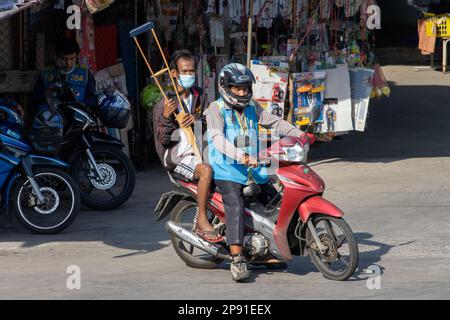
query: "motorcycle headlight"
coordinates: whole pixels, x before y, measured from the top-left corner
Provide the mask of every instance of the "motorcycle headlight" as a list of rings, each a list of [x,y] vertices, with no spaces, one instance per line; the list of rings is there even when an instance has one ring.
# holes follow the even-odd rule
[[[280,154],[279,159],[283,161],[294,162],[303,162],[309,149],[309,148],[308,144],[303,147],[298,143],[297,142],[294,146],[288,147],[281,147],[285,154]]]

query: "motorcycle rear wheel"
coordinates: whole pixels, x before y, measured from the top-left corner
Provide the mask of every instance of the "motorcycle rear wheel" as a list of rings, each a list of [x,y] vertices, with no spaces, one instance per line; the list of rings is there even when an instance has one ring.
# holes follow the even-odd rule
[[[306,233],[307,249],[313,263],[326,279],[338,281],[343,281],[352,276],[356,269],[358,264],[359,255],[357,243],[353,233],[351,229],[344,219],[323,215],[316,215],[312,217],[312,221],[323,245],[327,247],[327,251],[321,254],[316,246],[309,228],[308,227]],[[340,233],[336,233],[336,226],[340,229]],[[343,254],[348,253],[347,256]]]
[[[223,262],[223,259],[215,257],[210,254],[198,249],[175,236],[171,235],[172,244],[177,254],[189,267],[201,269],[214,269]],[[183,200],[176,205],[171,214],[170,220],[179,225],[191,231],[193,227],[193,221],[195,216],[197,204],[191,201]]]

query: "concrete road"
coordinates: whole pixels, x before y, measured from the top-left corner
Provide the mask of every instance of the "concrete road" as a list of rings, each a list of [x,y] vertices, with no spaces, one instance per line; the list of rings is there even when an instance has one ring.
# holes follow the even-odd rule
[[[313,167],[323,178],[327,185],[326,197],[346,212],[346,218],[357,237],[361,254],[359,267],[354,277],[348,282],[334,282],[324,279],[307,258],[297,258],[285,271],[258,269],[252,283],[234,284],[226,264],[215,270],[197,270],[186,267],[175,253],[161,223],[155,223],[152,216],[153,209],[162,192],[171,190],[164,172],[158,167],[138,174],[136,193],[122,209],[111,212],[97,212],[83,211],[73,225],[62,234],[53,236],[37,236],[29,234],[17,225],[11,229],[0,228],[0,299],[7,299],[290,299],[450,299],[450,137],[450,87],[450,76],[434,72],[414,72],[412,67],[392,67],[384,68],[393,85],[391,98],[372,102],[367,132],[348,135],[345,139],[313,149],[310,154],[310,161],[318,163]],[[81,289],[68,290],[68,266],[78,266],[81,271]],[[378,283],[379,289],[369,289],[365,269],[378,265],[382,273]],[[378,282],[369,281],[372,286]]]

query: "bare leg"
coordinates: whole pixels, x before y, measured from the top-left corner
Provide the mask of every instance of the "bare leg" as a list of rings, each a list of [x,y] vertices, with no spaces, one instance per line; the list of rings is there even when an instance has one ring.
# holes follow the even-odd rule
[[[199,231],[214,231],[214,229],[211,225],[208,220],[207,211],[207,206],[212,175],[212,170],[210,166],[206,164],[200,164],[195,167],[194,177],[199,180],[197,185],[198,195],[198,202],[199,214],[198,218],[197,227]],[[218,238],[217,236],[212,238]]]

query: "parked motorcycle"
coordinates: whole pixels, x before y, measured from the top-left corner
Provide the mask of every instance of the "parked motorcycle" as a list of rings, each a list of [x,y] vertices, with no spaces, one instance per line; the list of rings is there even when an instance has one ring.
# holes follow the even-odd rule
[[[90,109],[79,103],[75,102],[72,91],[66,84],[58,84],[52,88],[53,102],[63,112],[66,122],[64,133],[64,137],[59,154],[61,158],[71,164],[70,174],[79,186],[82,203],[94,210],[110,210],[118,208],[130,198],[134,190],[135,184],[135,170],[132,163],[122,150],[124,145],[121,141],[101,132],[96,111]]]
[[[25,140],[21,132],[23,121],[17,113],[10,108],[0,105],[0,190],[1,194],[0,213],[6,213],[11,209],[15,212],[20,223],[29,231],[39,234],[52,234],[60,232],[68,227],[74,220],[78,214],[80,203],[80,197],[78,189],[72,178],[64,171],[70,166],[66,163],[54,158],[37,154]]]
[[[257,197],[260,190],[257,185],[250,185],[244,189],[244,194],[246,207],[244,220],[245,226],[244,253],[250,264],[256,263],[287,262],[292,261],[294,256],[309,256],[316,267],[326,278],[340,281],[348,279],[355,271],[358,261],[358,246],[352,231],[343,218],[344,213],[334,205],[322,197],[325,187],[323,180],[306,164],[306,157],[309,150],[309,142],[306,135],[302,138],[284,137],[267,149],[265,155],[260,155],[260,165],[266,165],[269,158],[279,160],[279,165],[273,178],[278,193],[265,205],[259,202]],[[163,195],[155,210],[158,222],[170,213],[170,219],[166,224],[166,229],[171,235],[172,244],[179,257],[189,266],[197,268],[214,268],[225,260],[231,260],[230,254],[225,243],[212,244],[194,234],[194,218],[197,206],[197,185],[173,173],[169,173],[169,177],[175,189]],[[225,214],[220,190],[211,193],[208,205],[208,213],[212,226],[226,238]]]

